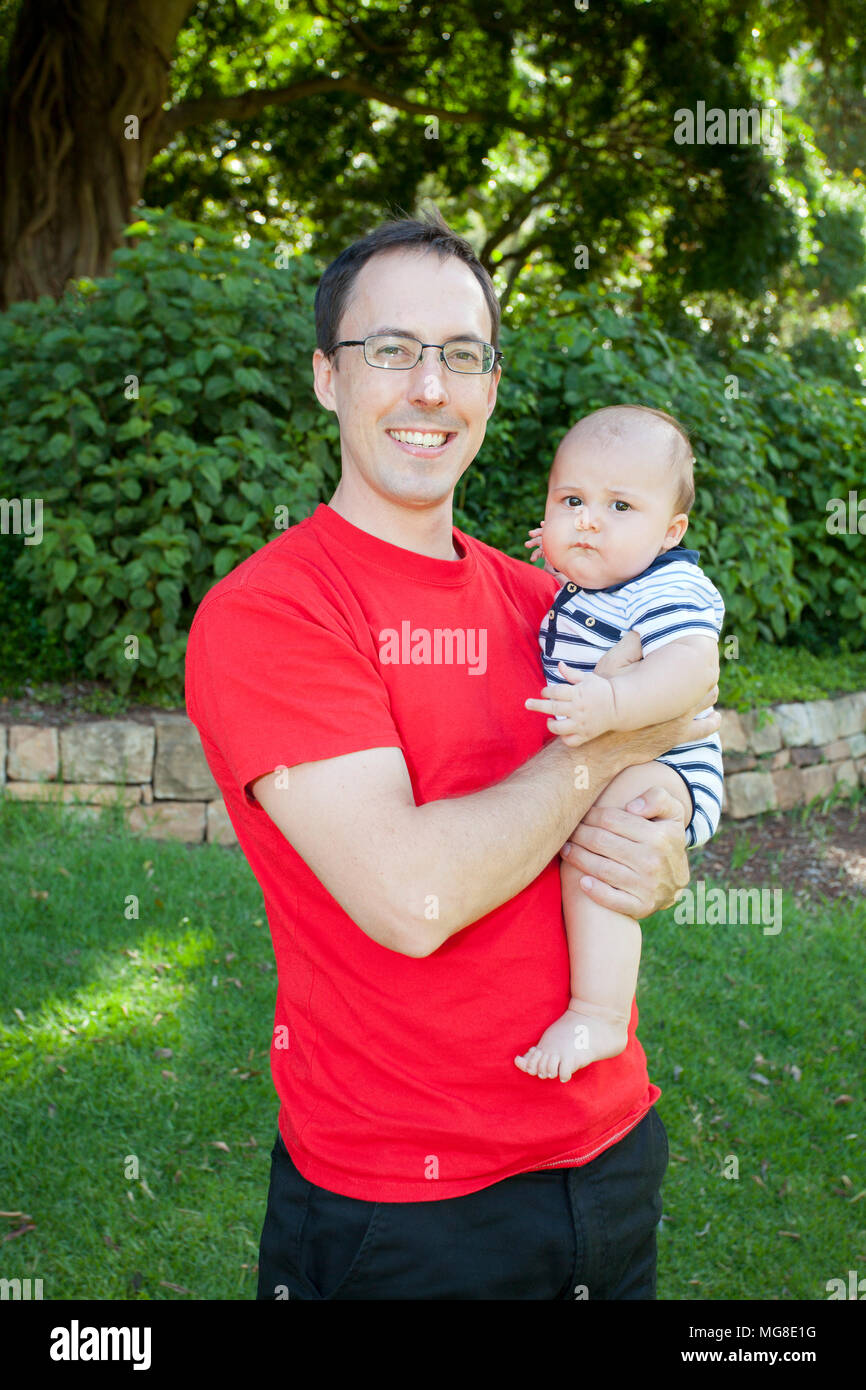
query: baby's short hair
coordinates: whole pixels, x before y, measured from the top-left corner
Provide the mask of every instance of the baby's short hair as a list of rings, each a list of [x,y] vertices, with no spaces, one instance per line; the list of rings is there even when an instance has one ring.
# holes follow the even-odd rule
[[[582,418],[579,424],[594,420],[601,416],[615,412],[635,411],[654,416],[667,424],[675,434],[671,441],[670,463],[678,474],[678,488],[675,503],[675,512],[689,514],[695,500],[694,473],[694,457],[690,439],[686,430],[672,415],[658,409],[636,404],[626,404],[603,407]]]

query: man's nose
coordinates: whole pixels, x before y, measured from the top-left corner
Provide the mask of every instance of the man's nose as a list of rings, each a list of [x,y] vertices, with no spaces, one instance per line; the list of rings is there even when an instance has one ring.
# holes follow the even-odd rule
[[[447,375],[449,370],[440,359],[440,349],[433,347],[423,349],[421,359],[411,371],[410,391],[412,399],[429,405],[441,403],[448,398]]]

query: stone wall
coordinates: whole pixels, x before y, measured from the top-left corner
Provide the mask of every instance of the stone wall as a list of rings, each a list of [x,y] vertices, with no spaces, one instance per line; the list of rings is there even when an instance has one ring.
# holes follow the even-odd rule
[[[32,801],[60,800],[75,815],[98,819],[106,802],[121,801],[129,827],[148,836],[227,845],[237,841],[218,788],[207,766],[197,732],[184,713],[155,713],[146,718],[71,723],[60,727],[32,724],[0,724],[0,784],[8,797]],[[738,820],[774,809],[783,810],[806,804],[838,787],[841,791],[866,782],[866,691],[829,700],[781,705],[743,715],[723,710],[721,735],[725,754],[726,816]]]
[[[831,699],[782,705],[743,715],[723,710],[721,736],[724,752],[725,780],[725,814],[737,820],[771,810],[785,810],[809,803],[813,798],[860,783],[866,787],[866,691]]]

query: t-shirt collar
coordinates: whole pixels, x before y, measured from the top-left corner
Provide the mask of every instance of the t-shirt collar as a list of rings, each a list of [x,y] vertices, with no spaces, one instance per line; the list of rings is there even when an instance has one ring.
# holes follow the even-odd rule
[[[452,526],[452,541],[459,557],[456,561],[429,557],[390,543],[352,524],[326,503],[319,503],[307,523],[321,530],[356,557],[382,570],[406,579],[443,586],[457,586],[467,583],[476,571],[476,558],[471,537]]]

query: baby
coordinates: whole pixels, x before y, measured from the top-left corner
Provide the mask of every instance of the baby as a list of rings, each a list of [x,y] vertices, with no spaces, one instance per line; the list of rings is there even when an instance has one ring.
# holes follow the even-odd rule
[[[553,461],[543,528],[530,531],[531,560],[543,551],[548,569],[564,582],[539,631],[547,684],[540,700],[527,699],[525,707],[554,717],[558,734],[573,747],[611,730],[632,730],[686,713],[713,684],[724,608],[720,594],[697,565],[698,553],[680,547],[694,499],[692,451],[687,434],[671,416],[645,406],[603,407],[580,420],[563,439]],[[563,907],[570,961],[570,998],[567,1010],[515,1064],[533,1076],[567,1082],[576,1070],[625,1050],[640,958],[641,933],[638,921],[594,903],[580,888],[581,871],[563,859],[561,866]],[[688,847],[705,843],[718,827],[722,798],[722,757],[719,736],[674,748],[656,762],[630,767],[614,778],[595,804],[624,809],[650,787],[664,787],[682,807]],[[598,660],[630,629],[639,633],[644,658],[609,678],[593,673]]]

